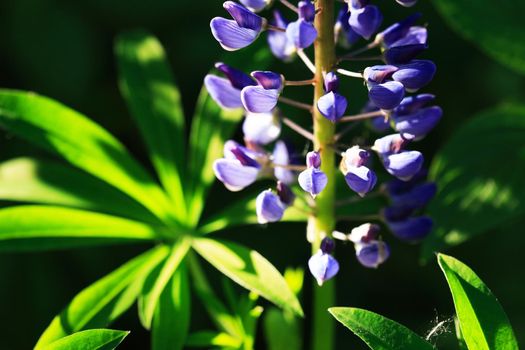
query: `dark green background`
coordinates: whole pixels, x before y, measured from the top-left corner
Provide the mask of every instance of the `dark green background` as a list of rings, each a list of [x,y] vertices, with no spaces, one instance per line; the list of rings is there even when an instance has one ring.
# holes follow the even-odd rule
[[[213,16],[222,15],[221,1],[175,0],[93,0],[89,1],[47,0],[1,0],[0,5],[0,86],[34,91],[54,98],[88,115],[120,138],[138,158],[146,162],[147,158],[141,141],[118,92],[112,45],[115,37],[120,31],[141,27],[156,33],[165,46],[182,94],[186,113],[190,115],[204,75],[224,53],[211,36],[208,23]],[[29,349],[52,318],[81,289],[113,269],[145,247],[115,247],[31,254],[0,254],[0,349]],[[520,101],[525,95],[525,79],[486,57],[472,44],[463,40],[449,29],[429,2],[422,1],[414,8],[424,14],[423,21],[429,24],[430,49],[423,55],[435,61],[438,67],[436,78],[424,91],[436,94],[445,112],[444,118],[436,130],[417,146],[424,151],[427,161],[458,125],[479,111],[506,101]],[[336,252],[342,269],[337,278],[338,306],[353,306],[366,308],[392,318],[424,335],[431,329],[437,316],[440,320],[452,317],[453,305],[444,279],[435,262],[422,267],[418,263],[418,247],[401,244],[387,236],[392,248],[392,259],[377,271],[366,270],[356,263],[351,246],[340,246]],[[525,277],[522,271],[525,261],[523,228],[516,224],[484,235],[448,252],[471,266],[483,278],[506,309],[521,344],[525,344]],[[282,270],[287,266],[305,266],[309,255],[303,225],[279,224],[268,227],[247,227],[220,234],[255,248]],[[121,349],[148,349],[148,334],[139,327],[134,307],[113,327],[133,330]],[[22,155],[49,156],[3,132],[0,136],[0,156],[2,160]],[[358,111],[364,102],[366,91],[358,82],[343,84],[352,111]],[[385,13],[386,24],[413,12],[396,5],[393,0],[378,1]],[[364,345],[342,326],[338,328],[338,349],[365,349]],[[208,207],[218,208],[226,201],[242,198],[242,194],[229,194],[216,184]],[[199,330],[212,327],[196,300],[193,309],[192,330]],[[298,63],[294,66],[277,65],[273,68],[297,79],[308,78],[305,69]],[[437,339],[443,349],[455,349],[450,333]],[[303,305],[308,317],[311,279],[308,275]],[[265,344],[260,334],[257,347],[263,349]],[[243,55],[242,51],[225,57]],[[306,323],[305,332],[307,338],[309,327]],[[257,44],[264,45],[262,37]]]

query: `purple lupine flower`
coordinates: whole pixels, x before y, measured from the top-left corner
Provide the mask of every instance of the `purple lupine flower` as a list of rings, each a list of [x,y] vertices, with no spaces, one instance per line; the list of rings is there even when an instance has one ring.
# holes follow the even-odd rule
[[[298,181],[301,188],[305,191],[309,193],[314,197],[322,191],[326,187],[327,183],[327,177],[325,173],[319,169],[321,163],[321,159],[319,153],[315,152],[309,152],[307,155],[307,169],[301,172],[298,177]]]
[[[392,175],[402,180],[407,181],[411,179],[414,175],[418,173],[422,166],[424,161],[423,155],[417,151],[403,151],[396,154],[392,154],[382,158],[385,169]]]
[[[394,110],[394,114],[397,116],[407,115],[415,112],[421,108],[427,105],[427,104],[435,99],[435,95],[424,93],[426,94],[420,94],[412,96],[405,97],[401,102],[399,106]]]
[[[406,37],[414,23],[421,17],[421,13],[416,13],[402,20],[391,25],[377,35],[377,40],[382,42],[381,43],[388,49],[391,45],[398,46],[393,44]]]
[[[252,12],[243,6],[231,1],[227,1],[222,5],[229,13],[234,20],[230,20],[220,17],[216,17],[211,20],[210,25],[212,33],[215,38],[225,50],[234,51],[246,47],[255,41],[266,25],[266,20]]]
[[[397,3],[405,7],[410,7],[416,4],[417,2],[417,0],[396,0]]]
[[[308,263],[309,269],[311,273],[315,278],[320,287],[323,283],[328,280],[335,276],[339,270],[339,264],[335,258],[331,255],[327,253],[324,253],[321,249],[309,259]]]
[[[435,127],[440,120],[443,112],[441,108],[437,106],[432,106],[421,109],[411,114],[400,116],[393,116],[396,130],[401,133],[405,137],[411,138],[418,140],[422,138]]]
[[[403,84],[395,81],[388,81],[381,84],[369,84],[369,98],[375,105],[381,109],[388,110],[393,109],[398,106],[404,97],[405,91]]]
[[[374,142],[374,146],[371,148],[382,158],[392,154],[395,154],[401,152],[411,140],[403,137],[401,134],[391,134],[378,139]]]
[[[275,166],[274,170],[274,174],[277,179],[284,183],[289,185],[294,183],[296,180],[296,176],[294,171],[287,169],[282,166],[286,166],[291,163],[290,154],[287,146],[285,142],[281,141],[277,141],[274,148],[272,159],[275,164],[280,166]]]
[[[252,11],[257,12],[261,11],[271,3],[271,0],[239,0],[243,5]]]
[[[411,26],[405,36],[394,42],[389,45],[389,47],[400,47],[409,45],[426,44],[428,39],[428,32],[426,27],[418,26]]]
[[[305,1],[300,1],[298,4],[298,10],[299,18],[304,20],[308,22],[313,22],[315,18],[316,11],[315,9],[315,5],[309,0]]]
[[[363,7],[358,9],[350,9],[349,25],[353,30],[364,38],[368,40],[375,33],[376,33],[383,20],[383,16],[381,12],[377,6],[373,5],[367,5]]]
[[[254,143],[260,145],[265,145],[274,141],[279,137],[281,130],[281,125],[280,118],[274,113],[252,113],[248,112],[245,117],[242,127],[245,141],[249,143]]]
[[[347,185],[355,192],[362,197],[373,189],[377,182],[377,177],[374,171],[365,166],[366,162],[370,156],[368,151],[361,149],[357,146],[354,146],[343,153],[341,167],[344,174]]]
[[[335,37],[335,41],[344,48],[348,48],[355,43],[360,39],[360,35],[353,30],[349,24],[350,13],[347,8],[343,7],[340,11],[337,18],[334,28]]]
[[[321,114],[329,120],[335,122],[344,115],[347,107],[347,100],[344,96],[340,95],[337,91],[339,85],[339,81],[337,76],[334,72],[330,72],[325,75],[324,81],[324,88],[327,93],[320,98],[317,103],[317,107]]]
[[[208,92],[215,102],[223,108],[230,109],[240,108],[243,107],[241,99],[241,92],[242,88],[252,85],[256,85],[255,81],[248,75],[232,67],[221,62],[215,64],[215,67],[220,71],[225,74],[227,78],[223,78],[210,74],[206,75],[204,82]]]
[[[387,221],[387,225],[395,236],[404,241],[409,242],[415,243],[420,241],[426,237],[431,231],[433,226],[433,222],[432,219],[426,216],[421,216],[417,217],[412,217],[402,221]]]
[[[287,39],[294,44],[296,48],[301,49],[307,48],[313,44],[317,37],[317,31],[313,24],[304,20],[305,19],[300,19],[296,21],[291,23],[287,27],[286,31]]]
[[[276,57],[286,62],[290,61],[295,55],[297,50],[294,42],[288,38],[285,32],[276,31],[270,30],[268,34],[267,40],[271,51],[274,55]],[[280,11],[276,10],[273,13],[273,19],[270,24],[280,28],[287,28],[288,22],[282,15]]]
[[[354,243],[368,243],[372,241],[377,239],[380,229],[379,225],[370,223],[366,223],[354,228],[348,236],[348,239]]]
[[[398,67],[391,65],[374,65],[376,66],[366,67],[363,73],[363,77],[368,86],[370,84],[372,85],[382,83],[389,78],[391,78],[392,74],[398,70]]]
[[[425,42],[425,44],[414,44],[399,46],[395,46],[388,49],[383,53],[384,58],[387,64],[395,65],[404,64],[409,62],[422,52],[428,48],[428,46]]]
[[[408,191],[404,193],[400,194],[389,194],[393,205],[397,207],[412,208],[412,209],[424,207],[435,195],[437,191],[437,187],[435,183],[431,182],[427,182],[416,185]]]
[[[242,89],[241,94],[241,100],[244,107],[247,111],[254,113],[266,113],[272,111],[277,104],[280,95],[284,86],[283,83],[283,79],[282,75],[272,72],[264,71],[252,72],[252,75],[260,85],[254,86],[248,86]]]
[[[400,66],[398,70],[392,74],[393,80],[397,81],[403,84],[406,90],[410,92],[414,92],[426,85],[432,80],[436,71],[436,66],[432,61],[426,60],[414,60],[409,63],[401,66]]]
[[[286,207],[284,203],[280,200],[279,196],[273,192],[269,189],[262,192],[257,196],[256,201],[256,210],[258,222],[261,224],[265,224],[269,222],[275,222],[279,221],[282,217],[284,213]]]
[[[255,153],[250,151],[233,141],[230,141],[225,144],[224,150],[225,158],[215,160],[213,167],[214,172],[217,178],[231,191],[239,191],[250,185],[256,181],[261,171],[261,166],[257,161],[255,157]]]
[[[367,243],[359,243],[355,244],[356,254],[357,260],[364,266],[370,268],[378,268],[378,266],[386,261],[390,255],[390,248],[385,242],[377,240],[373,240]]]

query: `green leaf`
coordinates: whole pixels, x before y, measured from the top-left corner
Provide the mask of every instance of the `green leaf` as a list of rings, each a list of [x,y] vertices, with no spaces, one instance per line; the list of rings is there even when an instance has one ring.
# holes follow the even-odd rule
[[[281,307],[292,311],[299,316],[304,316],[299,302],[293,292],[291,291],[283,277],[275,267],[271,263],[258,253],[245,247],[230,242],[200,238],[196,238],[193,242],[194,249],[205,259],[216,268],[224,274],[240,285],[261,296]]]
[[[184,262],[176,271],[161,295],[158,302],[153,320],[152,335],[152,350],[174,350],[183,349],[189,331],[191,307],[191,298],[187,270]]]
[[[130,332],[124,331],[105,329],[91,329],[69,335],[39,349],[42,350],[69,350],[73,349],[78,350],[112,350],[116,348]]]
[[[176,213],[181,221],[186,215],[182,176],[185,170],[185,122],[180,95],[175,83],[163,48],[159,41],[150,33],[141,31],[136,31],[120,35],[116,41],[115,50],[118,61],[121,91],[136,122],[149,150],[151,160],[164,187],[177,209]]]
[[[241,341],[237,339],[226,333],[220,333],[212,331],[199,331],[201,332],[196,332],[189,335],[185,345],[188,347],[200,347],[207,348],[212,346],[217,347],[229,349],[238,349],[241,345]]]
[[[396,350],[400,349],[407,350],[433,350],[433,346],[411,330],[398,323],[373,312],[362,309],[342,307],[335,307],[328,310],[336,319],[360,338],[373,350]]]
[[[438,254],[438,262],[445,275],[451,291],[460,325],[462,337],[470,350],[515,350],[519,348],[509,321],[503,309],[496,298],[482,281],[467,265],[452,257],[442,254]]]
[[[66,166],[58,162],[49,160],[40,160],[28,158],[17,158],[0,164],[0,199],[2,200],[60,205],[104,212],[139,220],[158,224],[159,222],[148,210],[121,192],[98,179],[74,168]]]
[[[430,259],[432,253],[463,242],[476,235],[498,227],[514,218],[518,218],[525,213],[525,202],[521,199],[525,197],[525,187],[523,181],[525,172],[525,106],[507,105],[482,113],[461,126],[435,157],[430,168],[431,178],[437,182],[439,188],[437,196],[430,204],[428,211],[436,225],[434,232],[424,242],[422,255],[424,259]]]
[[[194,117],[189,141],[188,172],[189,185],[188,188],[191,195],[188,199],[189,220],[196,225],[200,217],[208,190],[215,178],[212,167],[213,162],[217,159],[223,157],[223,144],[231,135],[241,120],[244,113],[242,109],[228,110],[224,110],[220,108],[207,92],[204,86],[199,96]]]
[[[268,344],[268,350],[299,350],[303,348],[301,330],[298,321],[299,320],[289,313],[275,308],[271,308],[265,312],[264,323],[264,332],[266,340]]]
[[[0,90],[0,125],[16,135],[49,151],[59,154],[73,165],[108,183],[117,188],[146,207],[159,218],[170,221],[171,215],[170,207],[166,197],[157,184],[143,168],[129,154],[123,145],[104,129],[81,114],[51,99],[31,93],[12,90]]]
[[[167,257],[169,250],[166,246],[159,246],[133,259],[80,292],[60,314],[55,317],[41,336],[35,348],[38,349],[58,339],[87,328],[105,327],[127,310],[136,299],[142,283],[151,270]]]
[[[151,226],[143,223],[113,216],[81,210],[50,206],[26,205],[5,208],[0,210],[0,251],[28,251],[67,248],[94,245],[149,241],[161,238],[164,228]]]
[[[207,234],[236,226],[243,225],[258,224],[256,210],[256,198],[259,193],[255,193],[252,195],[248,196],[244,199],[238,201],[232,205],[228,206],[224,210],[204,221],[201,227],[199,227],[198,231],[203,234]],[[304,222],[308,219],[306,212],[301,210],[294,206],[293,206],[286,209],[283,217],[279,222]]]
[[[525,24],[522,15],[525,10],[525,5],[522,1],[508,0],[499,0],[496,4],[489,0],[439,0],[433,2],[452,28],[476,45],[494,59],[520,73],[525,73],[525,29]]]
[[[139,301],[139,316],[142,324],[148,331],[151,327],[151,324],[158,301],[166,286],[181,263],[186,255],[190,246],[188,239],[181,239],[173,245],[169,256],[162,266],[152,272],[147,279]]]

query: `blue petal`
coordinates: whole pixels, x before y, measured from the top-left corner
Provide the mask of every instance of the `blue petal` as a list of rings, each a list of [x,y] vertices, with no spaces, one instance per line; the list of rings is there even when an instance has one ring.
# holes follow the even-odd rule
[[[279,137],[281,130],[281,124],[279,118],[273,113],[247,113],[247,114],[243,123],[242,128],[244,134],[244,138],[246,141],[260,145],[265,145],[274,141]]]
[[[386,110],[390,110],[398,106],[402,100],[405,94],[404,87],[401,83],[393,81],[389,81],[381,84],[376,84],[371,87],[369,91],[369,99],[378,107]]]
[[[384,58],[387,63],[393,65],[403,64],[407,63],[416,57],[418,54],[427,49],[428,46],[425,44],[413,44],[409,45],[399,46],[388,48],[384,53]]]
[[[313,44],[317,37],[317,31],[312,23],[307,22],[304,20],[300,19],[296,21],[289,24],[286,30],[286,34],[289,40],[294,43],[297,48],[303,49],[308,47]]]
[[[412,217],[402,221],[388,222],[387,224],[394,235],[400,239],[404,241],[415,243],[420,241],[426,237],[431,231],[433,226],[433,222],[431,218],[424,216],[419,217]]]
[[[397,47],[409,45],[426,44],[428,37],[428,32],[426,27],[418,26],[412,26],[409,30],[405,36],[394,42],[389,47]]]
[[[340,11],[338,15],[337,21],[335,25],[334,30],[338,42],[343,48],[348,48],[355,43],[360,39],[360,35],[355,32],[351,27],[348,22],[349,21],[350,13],[347,8],[343,7]]]
[[[389,173],[398,178],[402,180],[407,181],[411,179],[414,175],[418,173],[422,166],[424,160],[423,156],[420,152],[416,151],[405,151],[397,154],[393,154],[383,158],[383,162],[386,169]]]
[[[325,173],[318,169],[314,168],[308,168],[299,174],[298,180],[301,188],[305,191],[310,193],[314,197],[322,191],[326,187],[328,179]]]
[[[366,164],[370,157],[370,153],[366,150],[362,149],[357,145],[347,149],[342,155],[344,166],[348,168],[353,167],[358,167],[362,166]]]
[[[426,60],[414,60],[409,63],[400,67],[391,77],[396,81],[401,82],[404,86],[406,90],[412,92],[421,88],[429,83],[433,78],[436,71],[436,66],[432,61]]]
[[[276,90],[282,89],[283,85],[283,76],[277,73],[269,71],[255,71],[251,73],[251,74],[254,79],[263,87],[266,89],[278,89]]]
[[[442,117],[442,109],[437,106],[432,106],[420,110],[412,114],[394,118],[396,130],[400,132],[404,137],[408,136],[414,138],[417,140],[422,138],[436,126]]]
[[[313,22],[315,18],[315,6],[312,2],[308,0],[309,1],[300,1],[298,5],[299,14],[299,18],[300,18],[308,22]]]
[[[435,96],[431,94],[419,94],[417,95],[405,97],[400,104],[394,111],[396,116],[406,115],[415,112],[429,103],[435,99]]]
[[[335,92],[338,90],[339,86],[339,79],[337,75],[333,72],[329,72],[325,75],[324,80],[324,86],[325,92]]]
[[[366,39],[370,39],[373,34],[376,33],[382,22],[383,16],[378,7],[374,5],[368,5],[360,9],[352,10],[351,11],[349,20],[349,24],[354,31]]]
[[[232,1],[227,1],[222,5],[229,13],[239,26],[243,28],[250,29],[257,32],[261,32],[263,28],[264,24],[264,19],[261,17],[255,14],[243,6]]]
[[[326,281],[330,279],[336,275],[339,270],[339,265],[337,261],[334,257],[329,254],[325,254],[320,250],[310,258],[308,262],[309,269],[311,273],[316,279],[319,285],[321,285]]]
[[[393,205],[400,207],[410,208],[414,209],[424,207],[435,195],[437,191],[437,187],[435,183],[431,182],[427,182],[418,185],[414,187],[408,192],[402,194],[396,195],[392,195],[391,198]]]
[[[283,165],[285,166],[290,164],[290,157],[288,149],[284,141],[277,141],[274,148],[273,153],[273,162],[278,165]],[[276,178],[285,184],[290,185],[296,181],[296,177],[295,172],[280,166],[276,166],[274,169],[274,174]]]
[[[347,185],[355,192],[362,196],[369,192],[373,189],[376,184],[377,180],[377,176],[373,171],[368,168],[364,166],[354,167],[347,168],[347,172],[345,178]]]
[[[390,255],[390,251],[389,247],[385,242],[381,241],[372,241],[368,243],[362,243],[356,244],[356,256],[359,262],[364,266],[370,268],[376,268],[387,260]]]
[[[210,25],[213,35],[223,48],[228,51],[234,51],[246,47],[255,41],[261,32],[241,27],[233,20],[228,20],[220,17],[216,17],[211,20]]]
[[[409,32],[412,25],[421,17],[421,13],[416,13],[400,21],[395,23],[382,31],[379,35],[382,39],[383,44],[388,48],[394,43],[399,40],[403,39]]]
[[[264,224],[270,222],[276,222],[280,220],[284,214],[285,206],[281,201],[277,195],[270,190],[265,190],[258,195],[256,199],[256,211],[259,224]]]
[[[306,164],[308,168],[319,168],[321,165],[321,158],[320,153],[315,151],[310,151],[312,152],[308,152],[306,156]]]
[[[270,112],[274,109],[277,104],[279,95],[280,95],[280,90],[272,89],[267,90],[260,86],[251,86],[249,87],[245,87],[241,92],[241,99],[244,106],[247,111],[254,113],[265,113]]]
[[[395,66],[391,65],[374,65],[376,66],[366,67],[363,73],[363,77],[367,83],[382,83],[388,78],[396,71],[399,69]]]
[[[237,160],[229,159],[217,159],[213,165],[213,169],[216,176],[230,191],[239,191],[255,182],[259,173],[259,169],[254,167],[244,166]]]
[[[248,75],[241,71],[221,62],[215,63],[215,67],[225,75],[229,80],[233,86],[239,90],[247,86],[257,85],[255,81]]]
[[[329,92],[318,99],[317,107],[321,114],[329,120],[335,122],[344,115],[347,107],[347,99],[343,96],[337,93]]]
[[[389,156],[387,155],[398,153],[404,149],[409,140],[405,139],[399,134],[391,134],[378,139],[374,143],[373,150],[375,151],[382,157]]]
[[[275,56],[280,59],[287,62],[291,60],[294,56],[296,52],[296,48],[294,42],[288,39],[288,37],[285,32],[282,32],[270,30],[268,32],[267,39],[270,49]],[[273,14],[274,15],[274,19],[271,24],[280,28],[287,28],[288,22],[284,19],[279,11],[275,10]]]
[[[229,80],[219,77],[212,75],[206,75],[204,82],[208,92],[215,102],[216,102],[222,107],[231,109],[244,107],[241,100],[241,91],[232,86]]]

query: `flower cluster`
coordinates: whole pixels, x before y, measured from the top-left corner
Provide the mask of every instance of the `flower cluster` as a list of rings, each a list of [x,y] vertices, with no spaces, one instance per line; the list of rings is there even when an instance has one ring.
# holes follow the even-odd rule
[[[348,186],[359,198],[371,193],[382,196],[389,202],[375,217],[399,239],[408,242],[418,242],[428,235],[432,227],[432,220],[420,213],[436,193],[436,185],[425,180],[424,158],[421,152],[410,149],[413,143],[423,139],[438,123],[442,116],[441,107],[431,105],[436,96],[426,93],[416,93],[433,79],[437,68],[432,61],[417,58],[427,47],[427,28],[416,24],[422,15],[414,14],[379,31],[383,22],[383,16],[379,8],[368,0],[346,0],[338,14],[334,29],[334,41],[344,49],[349,49],[363,39],[371,41],[358,49],[340,56],[331,71],[318,72],[305,51],[316,41],[318,33],[314,23],[318,10],[312,1],[299,1],[297,7],[285,0],[278,1],[294,12],[295,18],[288,20],[279,9],[274,9],[269,20],[258,13],[276,4],[271,0],[240,0],[241,4],[227,0],[223,5],[232,19],[217,17],[210,22],[212,34],[224,49],[231,51],[241,49],[253,43],[263,32],[267,32],[267,42],[273,55],[287,63],[299,57],[315,76],[301,81],[289,81],[283,74],[270,71],[255,71],[247,74],[224,63],[217,63],[215,67],[224,77],[212,74],[206,75],[205,84],[211,97],[224,109],[243,108],[246,112],[243,124],[244,145],[231,140],[224,145],[224,157],[215,161],[214,170],[217,178],[230,190],[239,191],[261,179],[275,179],[275,187],[263,191],[256,197],[256,211],[259,223],[264,224],[281,220],[287,208],[293,206],[296,195],[306,196],[309,203],[326,188],[329,179],[321,168],[321,150],[312,150],[306,154],[305,167],[289,145],[279,139],[284,124],[312,142],[312,133],[285,117],[279,108],[281,102],[312,113],[316,111],[334,124],[355,123],[370,120],[369,126],[378,133],[391,133],[364,144],[361,137],[351,142],[352,147],[344,146],[341,140],[348,128],[334,136],[334,149],[342,149],[339,168]],[[376,268],[388,259],[390,252],[389,246],[380,236],[381,226],[375,223],[366,222],[347,233],[335,231],[323,239],[320,249],[309,261],[310,271],[320,284],[334,276],[339,270],[339,264],[332,254],[335,247],[334,239],[353,242],[357,259],[365,267]],[[360,114],[345,116],[349,101],[342,93],[339,81],[342,76],[362,79],[368,90],[369,100]],[[325,94],[317,100],[314,106],[284,97],[284,90],[293,86],[322,84]],[[376,157],[393,178],[377,188],[378,177],[372,163]],[[368,60],[382,61],[380,65],[370,65],[357,72],[344,69],[342,64]],[[368,57],[360,56],[369,50],[379,50],[379,55]],[[395,0],[406,7],[414,5],[416,1]],[[323,81],[315,80],[321,72]],[[311,215],[315,215],[315,207],[313,203]]]

